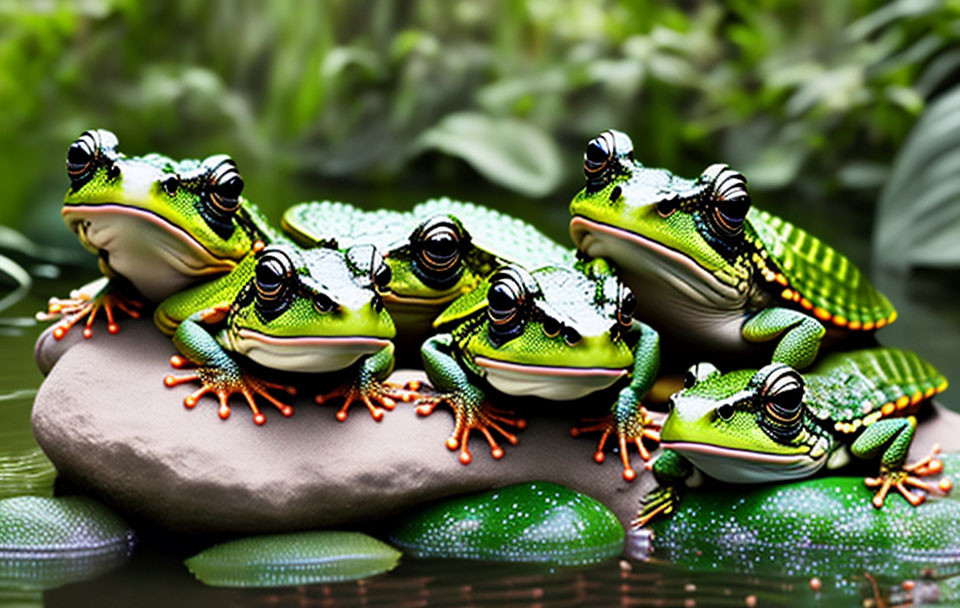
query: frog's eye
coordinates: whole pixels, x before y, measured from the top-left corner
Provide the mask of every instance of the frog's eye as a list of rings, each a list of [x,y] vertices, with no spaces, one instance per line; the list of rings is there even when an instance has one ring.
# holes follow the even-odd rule
[[[230,216],[238,210],[240,203],[240,198],[244,185],[235,163],[231,158],[225,155],[206,158],[202,163],[208,168],[208,175],[203,194],[204,199],[211,211],[218,216]]]
[[[161,187],[166,194],[171,197],[175,196],[180,187],[180,178],[176,175],[171,175],[163,180],[161,183]]]
[[[68,149],[66,168],[74,188],[78,187],[90,179],[99,166],[106,165],[108,179],[114,179],[119,176],[119,170],[113,159],[118,142],[117,138],[112,132],[101,129],[85,131]]]
[[[289,302],[292,291],[291,279],[295,273],[294,265],[288,256],[280,251],[267,249],[263,252],[256,265],[254,278],[258,303],[262,312],[272,315],[278,314],[284,310]]]
[[[712,181],[711,189],[712,209],[710,216],[712,225],[721,236],[732,237],[742,234],[744,221],[751,205],[751,201],[744,176],[723,164],[717,164],[709,167],[705,170],[703,176]]]
[[[454,282],[462,273],[461,256],[461,249],[464,239],[460,227],[447,216],[440,215],[431,218],[421,225],[413,238],[413,244],[416,254],[416,264],[424,279],[435,285],[446,286]]]
[[[632,291],[628,287],[622,286],[617,312],[617,321],[625,328],[629,328],[632,324],[637,307],[637,301]]]
[[[606,131],[599,136],[589,141],[584,154],[584,170],[585,176],[589,179],[594,179],[605,169],[614,156],[615,150],[614,137],[610,131]]]
[[[800,421],[803,408],[804,382],[801,376],[793,369],[785,365],[775,364],[768,373],[763,385],[762,394],[766,414],[771,418],[771,422],[783,426],[790,426]]]
[[[719,371],[713,364],[706,362],[702,362],[692,366],[685,372],[683,380],[683,388],[690,388],[697,383],[705,380],[713,374],[719,373]]]
[[[336,308],[336,305],[330,297],[321,293],[314,295],[313,306],[316,311],[322,314],[326,314],[332,311]]]
[[[496,273],[491,281],[491,286],[487,295],[487,314],[490,321],[489,333],[491,340],[495,346],[499,346],[519,335],[523,331],[526,321],[524,317],[524,308],[526,293],[522,280],[512,269],[508,268]]]

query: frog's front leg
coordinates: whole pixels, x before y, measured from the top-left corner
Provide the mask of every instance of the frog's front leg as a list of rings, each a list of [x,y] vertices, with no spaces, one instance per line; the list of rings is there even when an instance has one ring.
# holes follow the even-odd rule
[[[451,353],[453,338],[449,333],[428,338],[421,349],[426,373],[437,390],[441,392],[439,396],[421,399],[421,405],[417,405],[417,413],[425,416],[431,414],[439,403],[444,402],[450,405],[455,415],[454,429],[446,443],[449,450],[460,449],[459,461],[466,466],[473,460],[468,448],[469,437],[472,430],[479,430],[488,442],[494,459],[501,459],[505,453],[490,433],[491,428],[504,437],[512,446],[518,443],[517,437],[503,428],[502,423],[522,430],[526,425],[525,421],[509,412],[497,409],[491,406],[482,390],[471,383],[467,373]]]
[[[201,385],[199,389],[185,398],[184,405],[192,410],[203,395],[214,392],[220,403],[218,413],[221,419],[227,419],[231,412],[228,402],[229,397],[236,393],[242,394],[253,414],[254,424],[261,425],[267,420],[256,404],[255,396],[259,395],[276,407],[284,417],[292,416],[293,408],[272,396],[268,389],[284,390],[292,396],[295,392],[292,387],[268,382],[253,376],[245,371],[229,356],[204,327],[201,323],[213,323],[222,320],[227,311],[227,307],[215,307],[191,315],[179,325],[173,337],[173,342],[182,355],[171,357],[171,365],[176,368],[188,367],[188,362],[197,366],[189,374],[182,376],[167,375],[164,379],[164,384],[169,387],[198,380]]]
[[[640,333],[634,352],[634,365],[630,384],[621,390],[616,401],[611,409],[611,414],[598,422],[585,422],[571,430],[571,435],[576,437],[585,432],[601,431],[601,436],[594,457],[595,462],[601,463],[605,461],[604,447],[611,434],[617,432],[623,468],[622,475],[626,481],[633,481],[637,475],[629,461],[628,443],[635,443],[643,461],[648,461],[652,456],[642,442],[645,438],[659,443],[660,438],[658,428],[641,402],[653,385],[659,369],[660,356],[659,337],[656,331],[644,324],[635,321],[632,331]]]
[[[750,342],[765,342],[780,338],[773,354],[772,362],[784,363],[798,369],[803,369],[812,363],[816,358],[821,341],[826,331],[824,327],[817,319],[801,312],[785,308],[775,307],[762,310],[748,319],[742,327],[742,336]]]
[[[913,465],[905,465],[906,459],[916,426],[916,419],[912,416],[904,418],[896,418],[880,420],[866,428],[851,446],[851,453],[862,458],[873,458],[882,452],[880,474],[876,477],[868,478],[864,481],[868,487],[880,487],[872,501],[874,507],[881,508],[884,504],[887,493],[891,487],[896,488],[914,507],[925,501],[925,496],[914,494],[908,487],[914,487],[929,492],[947,493],[953,488],[950,480],[945,478],[936,484],[924,482],[919,478],[941,473],[943,462],[936,458],[940,446],[935,445],[928,456]]]
[[[384,409],[393,410],[396,404],[394,397],[398,396],[398,391],[384,383],[384,379],[392,372],[394,365],[394,347],[392,343],[373,354],[364,358],[360,363],[358,372],[352,380],[328,393],[315,396],[315,402],[320,405],[334,398],[343,397],[344,403],[335,416],[341,422],[346,421],[348,408],[357,401],[365,403],[374,419],[379,422],[384,417]]]
[[[660,486],[642,499],[640,511],[635,519],[631,522],[634,527],[643,527],[658,515],[668,515],[673,513],[679,503],[681,495],[680,489],[693,473],[693,468],[689,461],[675,451],[667,449],[663,451],[650,467]]]
[[[115,315],[116,311],[121,311],[134,319],[139,318],[143,303],[124,294],[115,280],[104,277],[71,292],[69,298],[50,297],[47,312],[37,312],[36,317],[38,321],[48,321],[59,320],[52,332],[55,339],[60,340],[78,323],[86,318],[83,334],[84,338],[90,339],[93,334],[93,323],[102,308],[107,319],[107,329],[110,334],[115,334],[118,330]]]

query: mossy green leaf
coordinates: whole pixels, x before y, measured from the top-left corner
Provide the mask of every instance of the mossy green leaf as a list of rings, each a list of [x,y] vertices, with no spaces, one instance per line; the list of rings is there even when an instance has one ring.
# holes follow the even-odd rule
[[[346,581],[370,577],[391,570],[398,564],[401,553],[386,544],[363,533],[332,531],[317,531],[252,537],[240,539],[213,546],[186,560],[185,565],[201,582],[213,586],[236,587],[259,587],[288,586]]]
[[[515,562],[536,562],[563,565],[579,565],[599,562],[619,555],[623,546],[624,532],[616,517],[609,509],[593,498],[553,483],[535,482],[516,485],[480,494],[451,499],[427,508],[405,520],[391,535],[391,539],[408,553],[417,557],[452,558]]]

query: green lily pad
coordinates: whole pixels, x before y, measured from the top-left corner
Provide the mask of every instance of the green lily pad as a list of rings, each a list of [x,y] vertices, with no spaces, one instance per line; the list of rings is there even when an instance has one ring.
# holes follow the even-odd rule
[[[391,540],[410,554],[417,557],[452,558],[514,562],[535,562],[562,565],[576,565],[596,563],[621,554],[624,537],[623,529],[613,512],[593,498],[553,483],[535,482],[516,485],[480,494],[450,499],[428,508],[403,521],[391,536]]]
[[[236,587],[260,587],[289,586],[346,581],[370,577],[393,569],[398,563],[401,553],[381,541],[361,533],[332,531],[319,531],[250,537],[215,545],[186,560],[184,564],[201,582],[213,586]]]
[[[135,534],[124,521],[100,503],[85,497],[52,498],[32,496],[22,496],[0,500],[0,588],[45,589],[98,575],[124,562],[135,544]]]

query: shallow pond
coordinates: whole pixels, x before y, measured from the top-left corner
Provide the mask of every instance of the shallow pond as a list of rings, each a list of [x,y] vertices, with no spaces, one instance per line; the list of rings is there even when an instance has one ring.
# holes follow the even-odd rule
[[[877,606],[913,601],[914,605],[950,596],[960,602],[957,580],[917,581],[911,595],[880,571],[855,577],[843,591],[827,585],[815,593],[809,577],[761,576],[736,573],[720,566],[690,570],[681,565],[654,560],[646,562],[613,560],[596,566],[557,569],[450,561],[405,560],[394,572],[366,581],[270,590],[237,590],[209,588],[195,581],[182,565],[182,560],[210,542],[206,540],[167,537],[147,529],[132,559],[114,570],[48,590],[0,589],[0,604],[63,606],[107,605],[180,606],[252,605],[256,606],[399,605],[537,605],[609,604],[650,606],[849,605]],[[27,260],[24,265],[36,279],[28,296],[0,313],[0,497],[24,493],[52,494],[54,474],[31,437],[29,418],[33,397],[42,379],[33,362],[33,343],[44,327],[31,319],[50,295],[61,295],[95,275],[91,267],[59,269]],[[899,309],[899,320],[880,334],[881,341],[921,352],[951,378],[960,378],[960,358],[955,355],[960,339],[960,316],[951,277],[935,273],[921,273],[908,279],[889,275],[874,278]],[[818,209],[805,210],[802,220],[795,209],[766,207],[785,214],[867,266],[869,225],[860,222],[856,210]],[[526,204],[516,212],[527,219],[548,217],[544,231],[565,243],[566,217],[554,203]],[[939,402],[960,412],[960,389],[948,390]],[[501,200],[500,209],[513,210]]]

